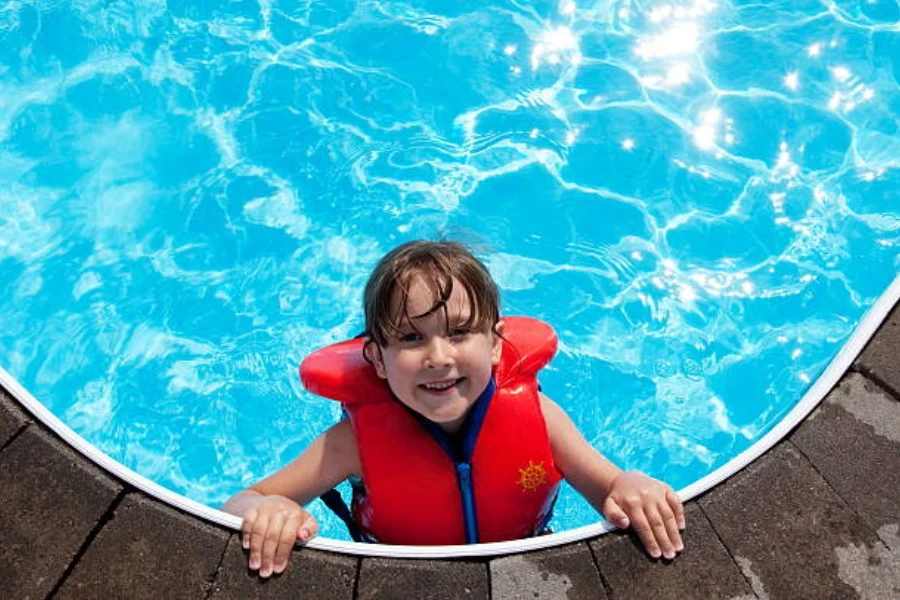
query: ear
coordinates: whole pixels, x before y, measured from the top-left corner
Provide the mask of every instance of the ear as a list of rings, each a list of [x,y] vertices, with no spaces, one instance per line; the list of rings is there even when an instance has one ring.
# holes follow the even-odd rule
[[[370,341],[364,345],[364,353],[367,359],[371,362],[375,369],[378,376],[383,379],[387,378],[381,349],[376,342]]]
[[[500,320],[496,324],[493,329],[492,336],[492,365],[497,366],[501,360],[503,339],[501,337],[503,333],[505,324],[504,321]]]

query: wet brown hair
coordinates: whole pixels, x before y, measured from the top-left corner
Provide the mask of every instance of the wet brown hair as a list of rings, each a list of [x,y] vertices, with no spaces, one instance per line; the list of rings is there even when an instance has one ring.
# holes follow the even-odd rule
[[[413,319],[442,309],[447,317],[446,303],[450,298],[455,280],[461,284],[471,311],[463,327],[479,331],[492,331],[499,320],[499,291],[485,265],[477,259],[467,247],[457,242],[417,240],[405,243],[386,254],[375,267],[365,287],[364,304],[366,336],[380,347],[385,347],[390,340],[396,339],[403,323],[407,321],[414,326]],[[433,307],[421,315],[408,315],[407,304],[410,282],[416,276],[421,277],[435,299]],[[399,310],[392,312],[392,300],[396,293],[400,294]]]

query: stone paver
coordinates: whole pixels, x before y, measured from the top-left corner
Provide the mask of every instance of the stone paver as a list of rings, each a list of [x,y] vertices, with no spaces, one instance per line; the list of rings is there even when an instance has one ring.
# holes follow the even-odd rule
[[[111,598],[148,599],[205,598],[216,572],[230,535],[224,531],[182,514],[158,502],[147,499],[136,493],[127,495],[116,509],[113,517],[98,534],[59,591],[58,598]]]
[[[854,366],[865,374],[871,377],[887,387],[896,395],[900,395],[900,361],[897,357],[900,350],[900,304],[897,304],[868,343],[864,350],[858,358]]]
[[[705,516],[696,504],[687,504],[686,509],[686,528],[683,534],[685,548],[674,561],[654,560],[646,554],[638,539],[632,534],[610,534],[590,542],[609,592],[609,597],[615,599],[637,599],[731,598],[752,597],[752,591],[726,549],[719,540]]]
[[[52,591],[71,563],[84,542],[117,497],[120,487],[102,473],[38,427],[30,426],[0,452],[0,566],[0,590],[15,590],[15,598],[42,598]]]
[[[491,597],[497,600],[535,600],[542,599],[555,600],[561,598],[571,600],[588,599],[597,600],[607,598],[601,580],[589,548],[586,544],[580,543],[528,554],[515,555],[492,560],[489,564],[491,580]]]
[[[790,437],[839,495],[876,530],[888,525],[900,523],[900,404],[888,396],[872,382],[857,374],[850,374],[827,396],[825,400]]]
[[[486,562],[460,561],[406,560],[394,559],[366,558],[362,560],[357,588],[358,598],[365,600],[374,599],[394,600],[399,598],[439,600],[462,599],[489,599],[488,568]]]
[[[23,411],[19,407],[15,401],[10,397],[2,387],[0,387],[0,447],[2,447],[23,427],[29,422]]]
[[[856,597],[856,593],[840,569],[837,549],[851,547],[875,547],[881,544],[864,521],[841,500],[796,448],[789,442],[783,442],[741,472],[700,499],[700,505],[758,596],[774,598],[809,599]]]
[[[253,598],[262,599],[289,599],[298,598],[348,600],[352,598],[355,579],[359,560],[353,557],[311,550],[295,550],[285,573],[266,580],[261,579],[247,568],[247,557],[241,548],[239,535],[232,535],[214,587],[213,600]]]

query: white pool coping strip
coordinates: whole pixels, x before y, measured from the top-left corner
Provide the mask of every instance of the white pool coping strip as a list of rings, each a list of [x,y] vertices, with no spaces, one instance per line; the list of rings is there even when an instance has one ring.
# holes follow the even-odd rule
[[[821,375],[791,411],[771,430],[746,450],[718,469],[678,492],[680,499],[686,501],[703,493],[742,469],[777,443],[809,414],[838,382],[900,298],[900,274],[868,311],[850,338]],[[40,421],[87,458],[113,475],[155,498],[200,518],[234,530],[240,530],[241,519],[187,498],[163,487],[119,463],[98,449],[72,430],[40,403],[6,371],[0,366],[0,383]],[[401,558],[448,558],[501,555],[541,549],[579,541],[614,530],[606,521],[554,534],[507,542],[469,545],[439,546],[409,546],[348,542],[318,537],[307,544],[308,548],[358,555]]]

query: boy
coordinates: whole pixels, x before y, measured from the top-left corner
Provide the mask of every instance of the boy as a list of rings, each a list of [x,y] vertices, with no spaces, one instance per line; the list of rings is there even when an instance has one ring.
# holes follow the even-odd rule
[[[350,416],[327,430],[291,464],[228,500],[222,509],[243,517],[243,546],[250,551],[249,566],[263,577],[284,571],[295,541],[308,541],[318,530],[314,519],[301,507],[347,478],[362,478],[363,488],[354,502],[354,519],[371,536],[388,543],[457,543],[506,539],[541,534],[555,498],[556,482],[562,476],[617,527],[633,527],[651,556],[672,559],[683,547],[680,532],[684,527],[684,510],[671,487],[635,471],[622,472],[589,445],[563,410],[537,389],[534,374],[553,354],[527,348],[511,350],[516,368],[525,363],[533,368],[522,376],[499,377],[506,325],[499,315],[499,293],[486,268],[464,247],[456,243],[416,241],[405,244],[388,253],[375,268],[365,289],[366,338],[360,343],[366,360],[383,385],[370,387],[372,397],[345,400]],[[528,462],[540,475],[533,488],[517,493],[508,475],[495,475],[510,468],[503,457],[520,460],[520,451],[535,452],[547,459]],[[399,499],[428,493],[438,507],[457,507],[440,511],[429,506],[398,507]],[[496,443],[512,427],[520,443]],[[347,385],[353,385],[355,376],[329,396],[344,400]],[[410,538],[411,531],[424,532],[425,539]]]

